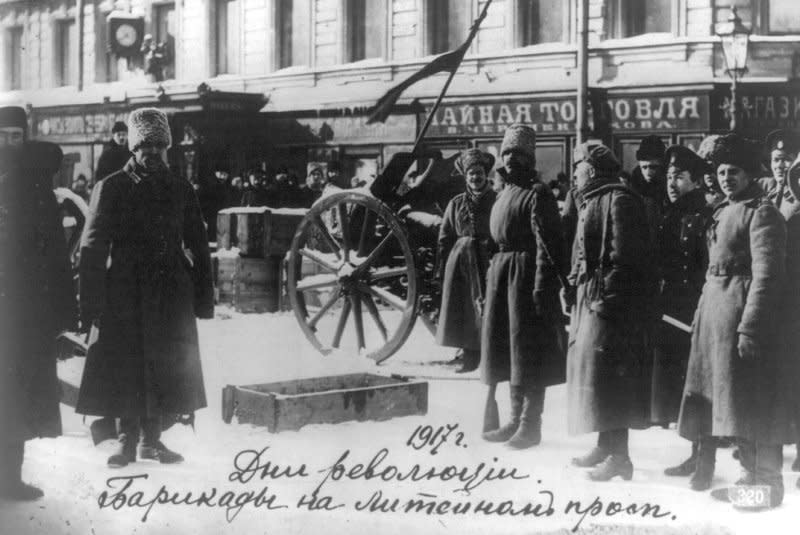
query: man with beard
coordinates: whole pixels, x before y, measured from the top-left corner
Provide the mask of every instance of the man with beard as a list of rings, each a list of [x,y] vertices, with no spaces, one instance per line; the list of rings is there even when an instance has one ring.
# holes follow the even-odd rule
[[[52,188],[52,177],[61,165],[62,152],[55,144],[27,141],[27,118],[21,107],[0,107],[0,371],[0,498],[14,500],[32,500],[43,496],[42,490],[21,481],[25,442],[36,437],[55,437],[61,435],[60,390],[57,376],[55,339],[59,332],[77,326],[77,312],[68,252],[58,206]]]
[[[760,146],[735,134],[726,134],[716,140],[711,155],[719,183],[726,198],[715,210],[709,233],[709,264],[705,282],[694,320],[691,349],[678,425],[680,435],[690,440],[698,440],[705,436],[736,437],[739,445],[739,459],[744,471],[737,484],[769,487],[767,506],[774,507],[782,503],[784,491],[782,475],[782,444],[794,441],[787,405],[788,395],[781,386],[787,370],[779,344],[779,313],[782,293],[785,287],[786,225],[779,211],[769,202],[756,181],[760,167]]]
[[[711,221],[711,209],[707,205],[702,185],[704,175],[710,171],[710,166],[689,148],[678,145],[667,148],[665,158],[667,166],[666,185],[669,203],[665,208],[658,228],[655,255],[659,280],[657,298],[659,312],[686,325],[690,325],[701,293],[708,261],[705,233]],[[678,419],[691,343],[690,333],[685,333],[671,324],[659,321],[654,330],[654,356],[652,382],[651,418],[653,423],[666,426]],[[705,436],[692,443],[692,455],[685,461],[664,471],[667,476],[691,476],[690,487],[694,490],[706,490],[710,488],[715,466],[716,438]]]
[[[112,137],[105,145],[99,159],[95,173],[94,178],[95,183],[101,181],[109,175],[120,170],[131,157],[131,153],[128,148],[128,127],[123,121],[117,121],[112,128]]]
[[[516,449],[528,448],[541,442],[541,422],[546,387],[564,382],[564,324],[558,298],[559,276],[563,274],[566,249],[564,245],[557,202],[549,187],[539,180],[535,168],[535,132],[527,125],[513,124],[506,130],[500,150],[505,184],[492,207],[489,225],[490,235],[498,247],[487,272],[486,299],[481,336],[481,379],[493,389],[498,382],[509,381],[511,412],[508,422],[497,429],[484,432],[482,437],[489,442],[506,442],[509,447]]]
[[[617,476],[630,480],[633,474],[628,445],[629,430],[649,427],[650,392],[652,353],[647,343],[651,318],[652,284],[647,223],[643,204],[636,194],[618,182],[619,164],[609,148],[601,144],[588,142],[575,149],[575,184],[582,201],[572,257],[572,269],[568,279],[572,286],[564,292],[564,301],[572,308],[567,366],[568,424],[570,434],[598,432],[597,446],[587,454],[571,461],[577,467],[592,467],[588,477],[595,481],[607,481]]]
[[[483,299],[485,288],[486,272],[495,247],[489,232],[489,218],[496,195],[489,186],[488,175],[494,164],[494,157],[477,149],[470,149],[462,153],[455,165],[456,170],[466,178],[466,191],[453,198],[446,207],[438,238],[438,261],[443,292],[436,338],[439,345],[463,348],[463,365],[456,373],[466,373],[477,369],[480,361],[480,336]]]
[[[154,108],[143,108],[131,112],[128,122],[133,156],[122,169],[99,183],[94,192],[81,246],[80,267],[80,299],[82,323],[97,330],[86,360],[76,411],[81,414],[120,418],[119,447],[108,460],[109,467],[121,467],[137,460],[136,446],[142,434],[138,457],[168,463],[182,462],[183,457],[167,448],[161,440],[162,427],[177,415],[190,415],[206,405],[195,318],[213,318],[213,293],[208,242],[198,201],[190,183],[167,170],[166,151],[172,142],[166,114]]]

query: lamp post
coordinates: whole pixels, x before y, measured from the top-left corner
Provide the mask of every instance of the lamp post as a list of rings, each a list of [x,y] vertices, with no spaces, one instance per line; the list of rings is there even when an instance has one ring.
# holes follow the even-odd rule
[[[732,81],[731,87],[730,126],[731,131],[736,131],[738,126],[738,107],[737,86],[738,80],[748,71],[746,66],[748,51],[749,39],[751,30],[743,25],[735,6],[731,6],[731,14],[726,22],[717,23],[716,34],[721,39],[727,74],[731,77]]]

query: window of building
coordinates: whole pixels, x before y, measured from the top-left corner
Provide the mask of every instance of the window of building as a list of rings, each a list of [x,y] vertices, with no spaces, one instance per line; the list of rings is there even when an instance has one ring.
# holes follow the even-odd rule
[[[240,0],[216,0],[216,23],[215,58],[216,74],[239,74],[240,60],[240,41],[241,37],[240,22]]]
[[[310,11],[311,3],[307,0],[276,0],[276,20],[278,25],[276,33],[277,47],[276,65],[278,69],[299,65],[307,65],[309,61],[309,43]]]
[[[458,48],[466,39],[471,21],[471,3],[463,0],[427,0],[425,4],[425,54],[440,54]]]
[[[154,41],[159,44],[163,44],[166,55],[166,59],[164,69],[164,79],[173,79],[175,74],[175,60],[174,56],[175,46],[175,40],[177,24],[174,2],[160,4],[154,4],[152,15],[152,29]]]
[[[343,57],[346,62],[353,62],[371,58],[380,58],[385,57],[386,29],[386,22],[388,6],[387,0],[344,0],[345,19],[344,32],[344,50]]]
[[[8,77],[6,87],[11,90],[22,89],[22,57],[23,27],[12,27],[6,30],[6,62]]]
[[[649,33],[668,33],[673,31],[673,21],[675,17],[674,9],[676,4],[674,0],[615,0],[612,6],[614,14],[612,19],[613,23],[612,36],[624,38]]]
[[[778,34],[783,34],[800,33],[800,2],[797,0],[768,0],[764,2],[763,9],[767,12],[764,18],[767,26],[765,33]]]
[[[75,19],[61,19],[56,22],[54,43],[55,47],[55,81],[57,86],[67,86],[75,84],[77,80],[77,27]]]
[[[569,2],[562,0],[519,0],[517,21],[518,29],[518,35],[517,42],[519,46],[524,46],[541,43],[559,42],[564,41],[568,33]]]

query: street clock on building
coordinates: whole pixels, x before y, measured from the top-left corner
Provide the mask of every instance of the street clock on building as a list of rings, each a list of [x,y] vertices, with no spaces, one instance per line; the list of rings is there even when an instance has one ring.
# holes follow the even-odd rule
[[[136,16],[126,13],[120,13],[112,12],[108,17],[109,43],[109,48],[116,56],[129,58],[141,54],[141,48],[144,32],[144,19],[140,16]]]

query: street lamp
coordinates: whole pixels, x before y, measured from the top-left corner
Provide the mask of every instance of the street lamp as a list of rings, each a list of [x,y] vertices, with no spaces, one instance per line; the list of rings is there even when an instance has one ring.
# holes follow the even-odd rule
[[[738,16],[736,6],[731,6],[731,14],[726,22],[717,23],[716,34],[721,39],[727,74],[732,78],[730,111],[731,115],[730,124],[731,131],[736,131],[738,115],[737,82],[747,71],[746,65],[748,52],[749,39],[751,30],[743,25],[741,20]]]

